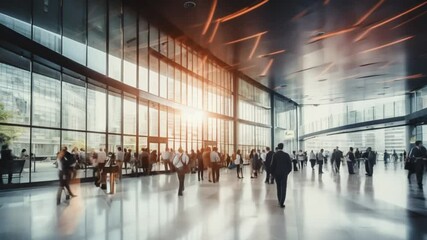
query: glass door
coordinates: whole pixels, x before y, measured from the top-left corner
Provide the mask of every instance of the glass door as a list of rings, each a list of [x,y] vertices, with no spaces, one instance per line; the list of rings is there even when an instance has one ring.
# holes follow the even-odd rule
[[[157,137],[149,137],[148,139],[148,143],[150,156],[150,160],[153,153],[155,150],[157,156],[155,161],[153,163],[152,171],[161,172],[165,170],[163,162],[161,162],[161,154],[168,146],[168,140],[167,138]]]

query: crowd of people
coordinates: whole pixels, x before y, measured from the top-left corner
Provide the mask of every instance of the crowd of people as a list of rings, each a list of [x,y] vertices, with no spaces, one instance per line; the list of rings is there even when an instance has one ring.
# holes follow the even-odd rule
[[[283,208],[286,195],[287,175],[291,172],[303,171],[309,164],[314,172],[317,165],[318,174],[323,174],[323,165],[328,163],[329,159],[333,173],[339,174],[342,166],[346,165],[349,175],[360,173],[361,163],[365,165],[365,170],[368,177],[373,176],[374,169],[379,155],[369,147],[364,151],[350,147],[345,154],[337,147],[330,153],[321,148],[317,153],[313,149],[309,152],[300,150],[289,154],[283,151],[284,145],[279,143],[274,152],[268,147],[261,150],[252,149],[246,159],[239,149],[231,155],[219,152],[217,147],[208,147],[194,151],[184,151],[181,147],[177,151],[167,148],[159,155],[156,150],[149,152],[149,148],[142,148],[140,152],[134,152],[130,149],[118,147],[115,152],[108,152],[103,148],[88,154],[83,149],[73,148],[70,153],[65,145],[57,154],[56,163],[58,170],[59,186],[57,194],[57,204],[60,204],[63,192],[65,192],[65,199],[77,196],[71,191],[70,182],[76,175],[76,169],[84,167],[82,165],[88,164],[92,166],[95,185],[106,190],[107,176],[105,167],[115,165],[117,169],[116,176],[119,181],[122,177],[122,167],[131,169],[134,176],[153,174],[152,170],[155,163],[164,165],[164,172],[169,173],[176,172],[179,181],[178,196],[182,196],[185,188],[184,183],[186,173],[197,173],[197,181],[204,181],[206,170],[209,182],[216,183],[220,180],[220,168],[225,167],[236,170],[236,175],[238,179],[244,178],[243,172],[244,164],[248,162],[251,170],[250,178],[256,178],[265,170],[265,183],[276,184],[279,204]],[[411,184],[411,175],[416,174],[418,187],[422,189],[423,174],[426,169],[427,157],[427,152],[421,141],[416,141],[414,146],[407,155],[405,150],[399,156],[394,149],[391,155],[386,150],[383,155],[385,164],[404,160],[405,168],[408,172],[408,180]],[[8,181],[10,184],[12,176],[10,164],[14,157],[7,145],[3,145],[1,151],[1,159],[0,166],[3,174],[8,174]],[[24,148],[21,152],[21,159],[29,156]]]

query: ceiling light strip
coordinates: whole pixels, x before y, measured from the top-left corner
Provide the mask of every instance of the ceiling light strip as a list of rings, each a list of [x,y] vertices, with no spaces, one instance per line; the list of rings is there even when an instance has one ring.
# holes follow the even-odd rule
[[[357,26],[361,24],[363,22],[376,10],[385,2],[385,0],[381,0],[379,1],[365,14],[359,19],[360,20],[356,22],[353,26]]]
[[[384,25],[401,17],[427,4],[427,1],[424,1],[424,2],[418,5],[393,17],[389,18],[378,23],[370,27],[366,30],[353,41],[355,42],[359,41],[363,38],[372,30]]]
[[[402,80],[411,79],[416,79],[425,77],[425,75],[421,74],[415,74],[413,75],[405,76],[392,79],[384,81],[378,82],[376,82],[380,84],[382,83],[386,83],[398,81]]]
[[[384,44],[380,46],[365,50],[360,53],[366,53],[374,51],[387,47],[403,42],[413,38],[415,36],[408,36],[410,37],[406,37],[389,43]]]
[[[202,35],[205,35],[206,34],[211,23],[212,22],[213,16],[215,12],[217,4],[217,0],[213,0],[209,14],[203,30]]]
[[[211,43],[213,42],[213,40],[215,37],[219,27],[220,21],[216,21],[216,23],[214,29],[210,38],[208,42]]]
[[[242,9],[238,11],[223,17],[219,19],[218,20],[222,21],[220,22],[225,22],[231,20],[240,16],[256,9],[268,2],[270,0],[264,0],[250,7],[247,7]]]
[[[258,58],[262,58],[275,55],[282,53],[283,53],[287,50],[282,49],[284,50],[280,50],[265,54],[259,55]]]
[[[395,29],[404,25],[410,22],[423,15],[426,13],[427,13],[427,11],[425,11],[408,20],[403,22],[404,23],[401,23],[397,25],[390,29]]]
[[[275,59],[270,59],[266,67],[260,76],[266,76],[268,72],[271,67],[274,60]]]
[[[262,35],[259,35],[256,39],[255,43],[248,58],[249,60],[252,59],[253,56],[258,46],[261,39]]]
[[[240,42],[254,38],[259,37],[267,33],[269,31],[266,31],[262,32],[249,36],[239,39],[224,43],[226,45],[228,45]]]
[[[355,27],[351,27],[351,28],[344,29],[339,31],[333,32],[326,34],[320,36],[314,37],[308,42],[311,43],[324,39],[339,35],[349,32],[350,32],[356,29]]]

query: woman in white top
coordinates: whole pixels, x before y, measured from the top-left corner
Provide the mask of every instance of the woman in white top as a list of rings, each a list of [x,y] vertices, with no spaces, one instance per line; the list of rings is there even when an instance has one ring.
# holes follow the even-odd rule
[[[237,150],[237,153],[235,155],[234,164],[236,165],[237,175],[238,179],[239,179],[243,178],[243,174],[242,170],[243,166],[243,162],[240,152],[240,150]]]

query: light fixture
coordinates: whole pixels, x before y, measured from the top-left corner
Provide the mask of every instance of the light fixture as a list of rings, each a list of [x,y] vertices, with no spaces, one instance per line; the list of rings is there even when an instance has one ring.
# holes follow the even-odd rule
[[[183,8],[190,9],[196,7],[196,2],[189,0],[190,1],[185,1],[183,5],[185,7]]]

